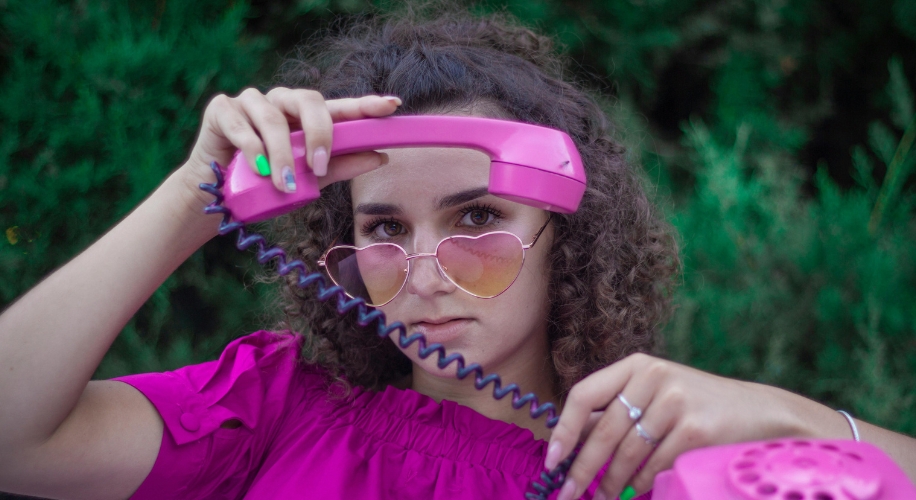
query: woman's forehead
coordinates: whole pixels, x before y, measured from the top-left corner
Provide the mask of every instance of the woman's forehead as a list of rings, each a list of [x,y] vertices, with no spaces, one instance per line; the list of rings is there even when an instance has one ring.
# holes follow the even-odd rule
[[[490,164],[489,156],[476,150],[457,148],[405,148],[384,150],[389,156],[388,165],[354,178],[351,184],[351,192],[354,206],[371,203],[399,204],[405,207],[414,206],[420,209],[429,210],[444,198],[454,194],[487,187]]]

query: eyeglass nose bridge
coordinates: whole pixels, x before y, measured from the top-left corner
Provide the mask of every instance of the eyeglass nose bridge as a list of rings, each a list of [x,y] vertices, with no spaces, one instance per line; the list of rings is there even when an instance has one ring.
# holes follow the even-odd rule
[[[424,257],[437,257],[437,261],[438,260],[437,253],[433,252],[434,253],[407,253],[406,260],[409,261],[417,258]]]
[[[435,264],[437,272],[441,278],[453,285],[457,287],[452,278],[447,275],[446,271],[447,269],[439,260],[437,252],[433,252],[431,253],[407,253],[405,260],[407,261],[407,272],[404,280],[405,286],[409,282],[412,269],[411,262],[412,260],[424,257],[431,257],[435,258],[436,262]]]

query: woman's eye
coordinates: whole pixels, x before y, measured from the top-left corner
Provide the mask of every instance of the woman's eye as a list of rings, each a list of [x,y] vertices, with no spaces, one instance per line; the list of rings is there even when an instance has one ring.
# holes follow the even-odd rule
[[[384,240],[404,235],[407,231],[405,227],[401,222],[391,219],[369,220],[361,226],[360,232],[364,237],[376,240]]]
[[[379,225],[379,229],[383,232],[385,236],[392,237],[400,235],[403,231],[403,226],[397,222],[390,221],[388,222],[384,222]]]
[[[485,225],[491,222],[494,216],[491,212],[485,210],[478,209],[467,212],[463,217],[462,224],[473,226],[480,226]]]

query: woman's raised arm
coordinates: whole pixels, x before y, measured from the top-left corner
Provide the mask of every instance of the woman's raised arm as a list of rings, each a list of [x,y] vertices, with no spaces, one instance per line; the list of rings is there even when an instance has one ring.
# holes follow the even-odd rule
[[[89,380],[113,341],[135,312],[184,260],[217,233],[218,217],[202,213],[211,196],[197,190],[199,182],[211,182],[210,160],[226,165],[237,148],[242,149],[253,166],[270,157],[272,182],[282,191],[290,188],[283,166],[293,164],[289,136],[290,126],[305,124],[308,163],[322,178],[320,185],[352,177],[382,165],[386,156],[373,152],[337,157],[329,162],[332,121],[391,114],[401,102],[397,99],[372,96],[327,102],[315,91],[276,89],[265,95],[252,88],[233,98],[218,96],[207,106],[198,140],[187,161],[135,210],[90,247],[37,285],[0,315],[0,491],[59,498],[126,498],[139,486],[155,462],[163,432],[162,421],[152,404],[140,393],[125,383]]]
[[[117,382],[88,382],[102,358],[125,324],[164,280],[189,256],[216,233],[217,218],[203,215],[202,205],[195,207],[180,185],[188,182],[185,169],[179,169],[152,195],[98,241],[25,294],[0,317],[0,490],[47,496],[66,495],[75,498],[126,498],[143,480],[155,461],[163,426],[153,406],[135,389]]]

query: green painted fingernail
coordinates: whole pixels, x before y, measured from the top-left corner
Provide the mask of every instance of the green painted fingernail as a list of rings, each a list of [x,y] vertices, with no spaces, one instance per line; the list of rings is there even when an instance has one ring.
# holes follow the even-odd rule
[[[636,494],[635,489],[631,486],[627,486],[619,496],[619,500],[631,500]]]
[[[256,161],[255,161],[258,172],[261,176],[269,176],[271,172],[270,166],[266,157],[262,153],[256,157]]]

